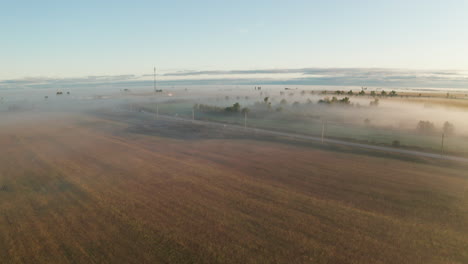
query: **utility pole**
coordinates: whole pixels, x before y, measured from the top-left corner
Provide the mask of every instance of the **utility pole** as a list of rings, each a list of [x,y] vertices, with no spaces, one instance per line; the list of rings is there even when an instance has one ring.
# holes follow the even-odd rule
[[[444,153],[444,143],[445,133],[442,133],[441,148],[442,153]]]
[[[156,104],[156,118],[158,121],[159,117],[159,111],[158,104]]]
[[[322,131],[321,138],[321,142],[324,143],[325,129],[325,121],[322,120]]]
[[[244,114],[244,127],[246,130],[247,126],[247,111],[245,111]]]

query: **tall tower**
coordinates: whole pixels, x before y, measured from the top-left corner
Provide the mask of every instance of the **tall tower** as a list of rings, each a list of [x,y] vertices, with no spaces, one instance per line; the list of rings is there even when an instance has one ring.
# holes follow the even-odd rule
[[[154,91],[156,94],[156,69],[154,66]]]

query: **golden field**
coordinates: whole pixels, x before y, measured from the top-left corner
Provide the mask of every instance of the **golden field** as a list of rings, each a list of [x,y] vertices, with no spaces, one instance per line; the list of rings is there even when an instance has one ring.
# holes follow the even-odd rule
[[[278,140],[231,136],[213,137],[203,127],[184,125],[185,131],[200,135],[197,139],[171,136],[180,125],[147,126],[88,115],[64,115],[52,120],[27,121],[0,126],[0,249],[1,263],[468,263],[468,165],[430,160],[408,160],[350,151],[340,152],[330,148]]]

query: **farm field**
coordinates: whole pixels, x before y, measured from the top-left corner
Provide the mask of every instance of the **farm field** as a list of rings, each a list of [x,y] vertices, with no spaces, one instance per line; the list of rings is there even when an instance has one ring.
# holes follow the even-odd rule
[[[200,125],[181,124],[162,120],[140,120],[130,114],[114,112],[101,112],[97,114],[63,114],[50,120],[25,119],[21,122],[1,124],[0,134],[0,254],[3,263],[400,263],[468,263],[468,166],[464,164],[375,153],[271,138],[261,138],[208,129]]]

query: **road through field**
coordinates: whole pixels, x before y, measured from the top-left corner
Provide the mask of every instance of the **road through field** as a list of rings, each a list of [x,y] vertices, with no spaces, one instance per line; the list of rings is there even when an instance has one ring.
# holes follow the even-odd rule
[[[245,127],[229,124],[224,124],[216,122],[201,120],[192,120],[166,115],[159,115],[160,118],[171,120],[186,122],[190,122],[203,125],[207,125],[221,127],[225,129],[240,131],[249,131],[254,133],[261,134],[308,140],[318,142],[341,145],[388,152],[404,154],[421,157],[461,162],[468,163],[468,158],[440,154],[411,150],[402,149],[368,144],[351,142],[342,140],[322,138],[320,137],[297,134],[293,133],[276,131],[249,127]]]

